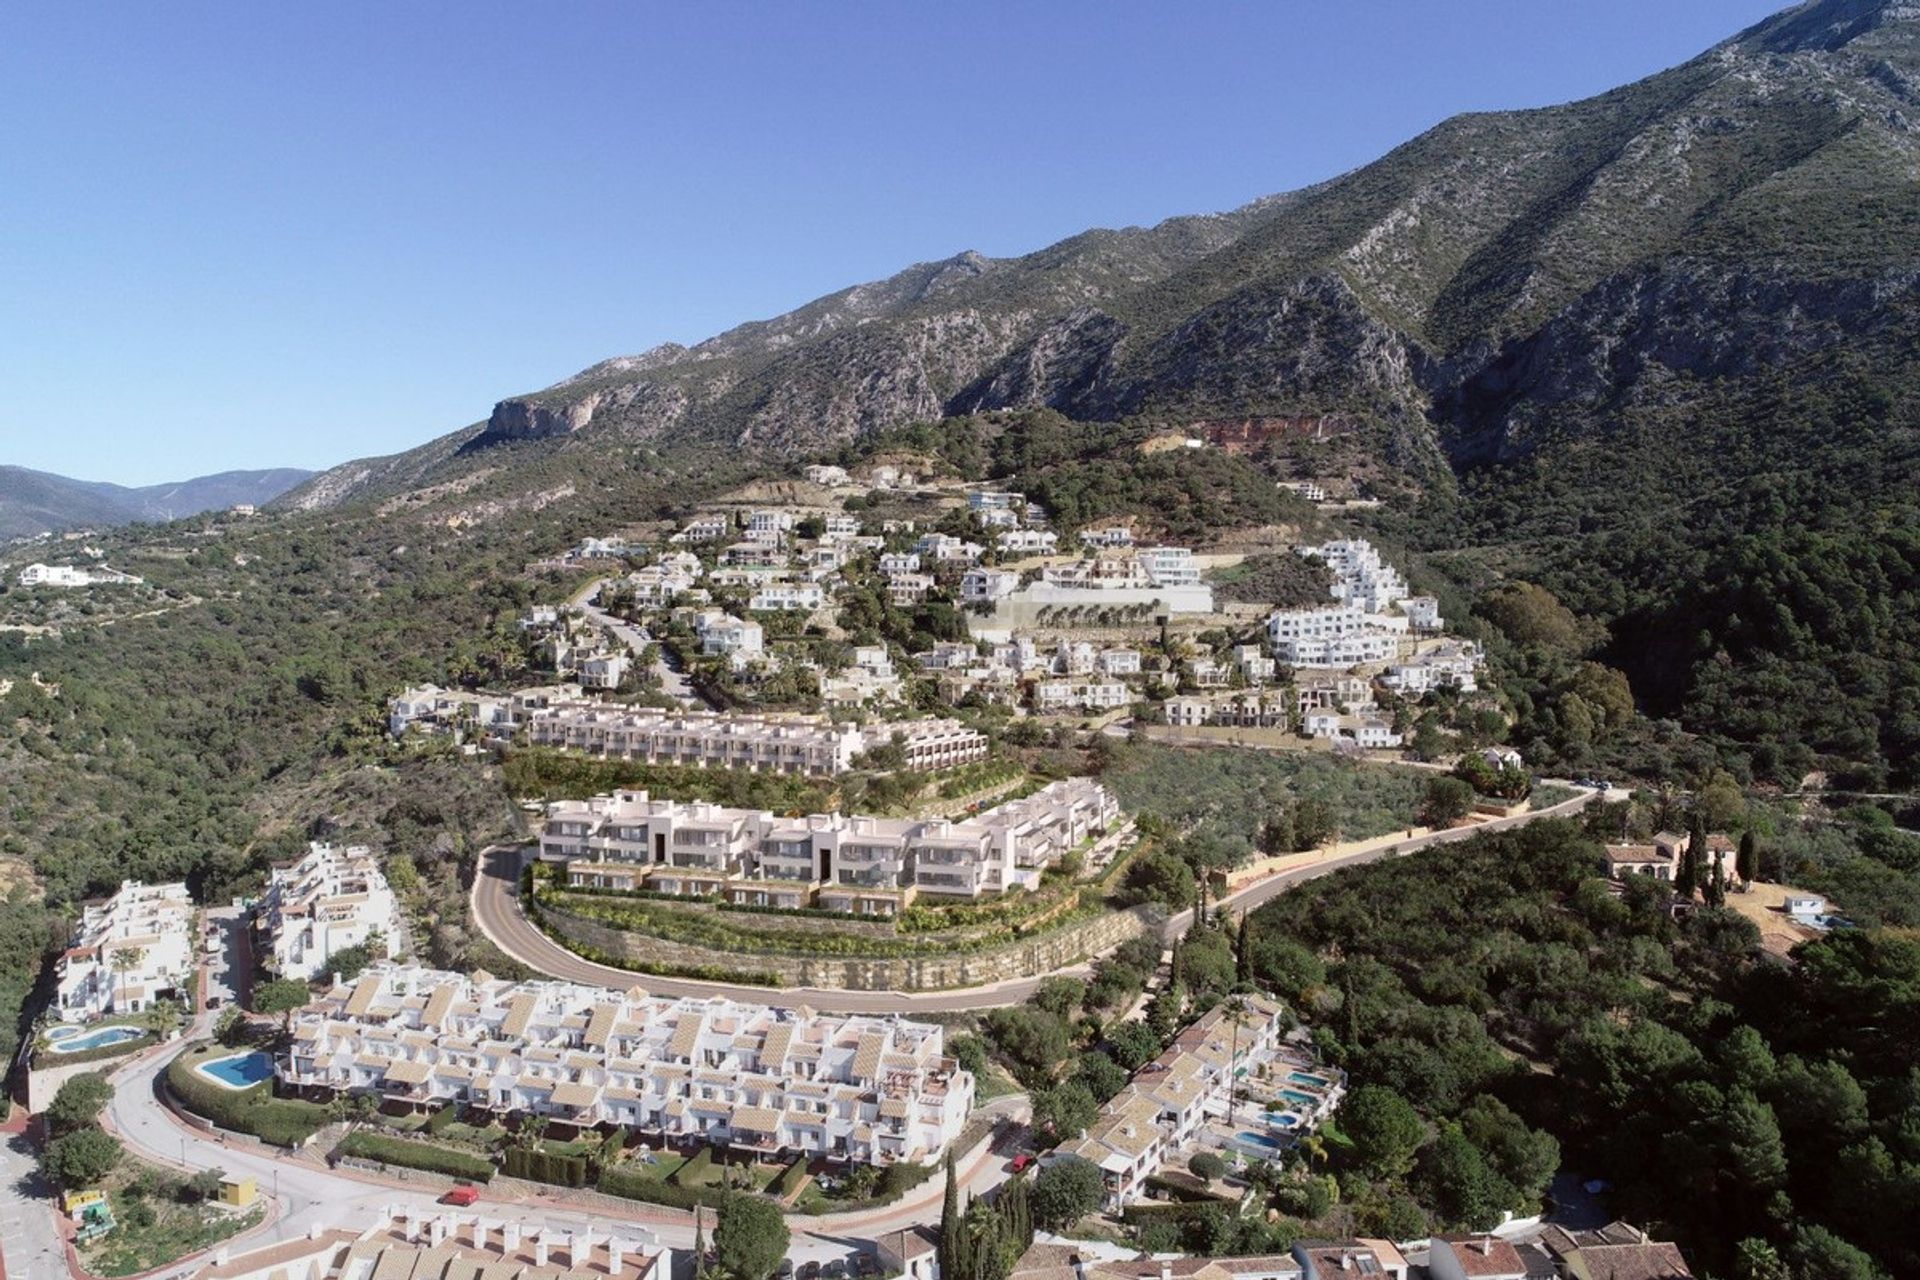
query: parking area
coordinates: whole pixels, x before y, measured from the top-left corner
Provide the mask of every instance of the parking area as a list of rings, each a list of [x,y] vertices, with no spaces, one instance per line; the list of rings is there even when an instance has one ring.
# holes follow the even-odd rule
[[[206,1004],[209,1009],[217,1011],[231,1005],[244,1005],[251,962],[246,911],[237,907],[208,908],[204,915],[203,937],[200,942],[206,967]]]

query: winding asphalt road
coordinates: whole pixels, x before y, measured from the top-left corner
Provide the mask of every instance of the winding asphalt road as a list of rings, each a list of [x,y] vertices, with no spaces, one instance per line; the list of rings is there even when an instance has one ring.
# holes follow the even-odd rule
[[[806,1005],[822,1012],[908,1015],[959,1012],[1025,1003],[1046,977],[1019,979],[986,986],[926,992],[853,991],[812,988],[777,988],[655,976],[596,963],[561,947],[527,920],[519,904],[519,874],[533,848],[521,846],[496,846],[483,852],[471,896],[472,915],[483,933],[506,954],[540,973],[564,980],[625,990],[638,984],[651,993],[668,996],[726,996],[744,1001],[787,1007]],[[1579,811],[1601,793],[1577,787],[1575,797],[1548,808],[1452,830],[1433,831],[1406,838],[1364,842],[1360,847],[1278,872],[1231,893],[1217,904],[1239,916],[1298,884],[1344,868],[1468,838],[1483,832],[1510,829],[1542,818],[1567,816]],[[1167,942],[1175,941],[1193,926],[1193,913],[1190,909],[1170,918],[1164,931]],[[1061,971],[1070,974],[1085,972],[1087,965]]]

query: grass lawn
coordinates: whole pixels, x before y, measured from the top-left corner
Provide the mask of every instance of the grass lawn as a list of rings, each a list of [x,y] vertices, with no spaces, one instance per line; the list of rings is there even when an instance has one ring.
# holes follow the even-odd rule
[[[704,1186],[718,1187],[726,1185],[726,1175],[731,1174],[735,1185],[739,1185],[743,1170],[752,1176],[752,1190],[762,1190],[782,1172],[783,1166],[774,1166],[758,1163],[750,1165],[736,1163],[723,1167],[719,1161],[710,1157],[703,1158],[704,1153],[695,1156],[675,1171],[673,1180],[679,1185],[688,1188]]]
[[[103,1182],[117,1225],[111,1233],[79,1249],[82,1264],[97,1276],[130,1276],[165,1265],[211,1247],[260,1223],[265,1215],[264,1203],[242,1212],[191,1201],[184,1179],[168,1171],[127,1156]]]
[[[976,1104],[983,1104],[996,1098],[1021,1092],[1021,1086],[997,1067],[990,1064],[987,1070],[976,1078]]]

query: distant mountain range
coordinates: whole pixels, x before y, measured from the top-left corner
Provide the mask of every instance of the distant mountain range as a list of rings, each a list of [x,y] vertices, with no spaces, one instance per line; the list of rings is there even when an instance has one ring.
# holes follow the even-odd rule
[[[830,295],[774,319],[744,324],[690,348],[672,345],[604,361],[550,388],[500,401],[487,420],[395,457],[360,461],[324,473],[286,500],[308,508],[416,487],[483,465],[561,450],[704,442],[806,453],[906,423],[993,409],[1052,408],[1078,420],[1336,414],[1373,456],[1416,481],[1447,480],[1451,470],[1524,456],[1546,435],[1605,437],[1647,402],[1669,409],[1711,381],[1756,382],[1841,351],[1903,378],[1920,339],[1920,4],[1890,0],[1819,0],[1784,11],[1671,70],[1562,107],[1456,116],[1370,164],[1324,183],[1220,214],[1177,218],[1148,229],[1092,230],[1022,258],[990,259],[970,251]]]
[[[263,505],[312,477],[313,471],[289,468],[225,472],[177,482],[138,487],[83,481],[13,466],[0,466],[0,539],[74,528],[111,526],[143,521],[166,521],[241,504]]]

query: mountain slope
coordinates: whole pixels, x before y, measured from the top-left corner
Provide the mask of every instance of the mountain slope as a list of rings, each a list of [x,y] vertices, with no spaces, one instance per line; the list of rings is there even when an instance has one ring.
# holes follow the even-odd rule
[[[1919,250],[1920,6],[1886,0],[1818,0],[1769,19],[1683,65],[1598,97],[1558,107],[1455,117],[1367,166],[1323,184],[1223,214],[1119,231],[1092,231],[1018,259],[993,260],[969,252],[831,295],[778,318],[743,325],[702,343],[608,360],[546,390],[500,401],[484,428],[398,465],[338,473],[306,492],[324,502],[443,477],[451,461],[501,442],[707,440],[803,452],[911,421],[986,409],[1049,406],[1082,420],[1341,411],[1374,431],[1373,443],[1413,477],[1444,479],[1441,450],[1461,461],[1515,456],[1563,409],[1583,414],[1635,384],[1672,375],[1736,376],[1853,340],[1914,289]]]
[[[12,466],[0,466],[0,538],[24,536],[70,528],[111,526],[139,521],[166,521],[244,503],[261,506],[311,477],[313,472],[291,468],[225,472],[184,481],[137,487],[83,481]]]

